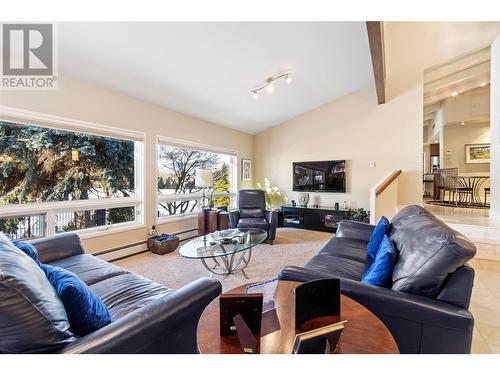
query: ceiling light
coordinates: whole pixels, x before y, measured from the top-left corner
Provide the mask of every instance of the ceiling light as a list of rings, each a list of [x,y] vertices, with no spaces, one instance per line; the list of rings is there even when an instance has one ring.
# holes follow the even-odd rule
[[[455,92],[452,93],[452,96],[457,96],[459,93],[455,91]]]
[[[486,81],[485,83],[484,81],[483,84],[482,82],[480,86],[483,87],[487,85]]]
[[[250,92],[253,98],[256,100],[258,99],[258,95],[261,90],[265,89],[270,94],[274,92],[275,91],[275,87],[273,83],[278,80],[283,78],[288,85],[292,82],[291,74],[289,71],[288,73],[284,73],[276,76],[267,78],[264,84],[251,90]]]
[[[460,124],[462,125],[465,125],[465,122],[463,121],[462,120]]]

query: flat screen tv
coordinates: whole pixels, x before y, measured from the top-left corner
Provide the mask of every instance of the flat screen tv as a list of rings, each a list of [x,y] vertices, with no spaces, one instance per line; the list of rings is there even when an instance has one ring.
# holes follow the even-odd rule
[[[346,160],[334,160],[330,161],[293,162],[293,191],[308,192],[340,192],[342,193],[346,191]]]

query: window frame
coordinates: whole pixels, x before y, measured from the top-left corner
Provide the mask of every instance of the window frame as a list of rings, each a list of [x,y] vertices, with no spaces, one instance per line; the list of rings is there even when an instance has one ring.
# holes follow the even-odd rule
[[[98,199],[60,201],[58,202],[28,203],[0,205],[0,218],[8,218],[45,214],[43,234],[41,238],[55,235],[55,215],[60,212],[81,211],[127,207],[135,207],[135,220],[127,222],[69,231],[65,233],[77,233],[83,238],[90,238],[133,229],[144,228],[145,224],[144,182],[146,139],[145,133],[93,123],[33,112],[0,106],[0,120],[27,126],[34,126],[71,132],[76,132],[103,137],[134,141],[134,197],[122,197]]]
[[[174,194],[160,195],[158,191],[158,185],[159,169],[158,167],[159,157],[158,149],[160,145],[170,146],[187,149],[227,155],[231,156],[231,193],[217,192],[214,193],[213,197],[228,197],[233,200],[236,197],[238,177],[238,154],[237,150],[189,141],[176,138],[161,136],[156,136],[155,161],[155,189],[156,193],[155,206],[155,215],[157,224],[163,224],[191,219],[197,217],[197,212],[185,213],[162,217],[158,216],[158,209],[159,203],[186,200],[198,200],[202,198],[203,192],[183,194]],[[210,196],[211,192],[206,194]]]

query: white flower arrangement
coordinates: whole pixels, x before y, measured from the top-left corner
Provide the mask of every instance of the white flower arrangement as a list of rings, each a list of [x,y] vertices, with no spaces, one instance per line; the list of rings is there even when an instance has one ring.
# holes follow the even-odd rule
[[[286,196],[282,193],[278,187],[271,185],[270,179],[264,178],[264,184],[257,183],[256,186],[257,188],[262,190],[265,192],[266,200],[266,204],[268,209],[272,209],[279,208],[283,204],[287,202]]]

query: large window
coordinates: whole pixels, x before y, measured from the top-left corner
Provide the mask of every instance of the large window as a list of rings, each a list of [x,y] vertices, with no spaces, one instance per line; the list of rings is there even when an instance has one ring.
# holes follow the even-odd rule
[[[113,226],[141,222],[141,189],[140,160],[142,153],[142,142],[132,139],[96,135],[49,127],[14,122],[0,121],[0,229],[12,238],[30,238],[77,230],[106,230]]]
[[[207,197],[213,197],[213,206],[230,206],[236,189],[236,156],[235,152],[192,145],[187,145],[165,140],[160,140],[158,147],[158,218],[184,216],[196,213],[202,203],[202,191],[195,187],[195,174],[197,168],[213,169],[214,191],[207,192]]]

